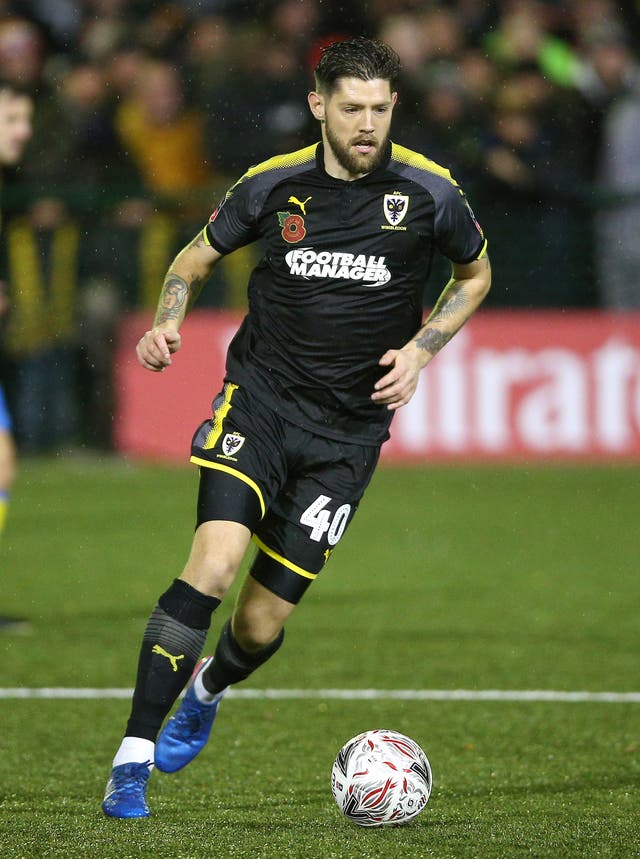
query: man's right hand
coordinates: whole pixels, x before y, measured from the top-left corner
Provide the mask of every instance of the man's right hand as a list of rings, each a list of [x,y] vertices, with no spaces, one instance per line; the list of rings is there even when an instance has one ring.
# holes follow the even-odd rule
[[[146,332],[138,342],[136,348],[136,352],[139,362],[144,368],[154,372],[160,372],[172,364],[171,357],[181,346],[181,336],[177,330],[169,328],[155,328]]]

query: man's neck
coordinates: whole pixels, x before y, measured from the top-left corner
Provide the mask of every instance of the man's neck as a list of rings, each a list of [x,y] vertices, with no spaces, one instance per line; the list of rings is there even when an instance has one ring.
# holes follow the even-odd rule
[[[324,167],[327,174],[333,178],[349,182],[362,178],[368,174],[367,172],[355,174],[350,173],[337,159],[330,144],[327,139],[323,129],[322,141],[323,147]]]

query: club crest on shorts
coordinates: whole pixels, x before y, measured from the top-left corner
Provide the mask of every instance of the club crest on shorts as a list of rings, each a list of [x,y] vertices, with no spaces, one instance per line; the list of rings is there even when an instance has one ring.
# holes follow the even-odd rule
[[[226,433],[222,441],[222,450],[225,456],[231,457],[239,451],[245,442],[245,437],[239,433],[236,432]]]
[[[404,218],[407,212],[409,204],[409,196],[397,193],[384,195],[383,211],[387,222],[393,226],[397,226]]]

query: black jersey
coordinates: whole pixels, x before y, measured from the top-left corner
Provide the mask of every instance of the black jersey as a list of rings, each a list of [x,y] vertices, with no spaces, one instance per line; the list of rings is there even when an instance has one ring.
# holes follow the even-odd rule
[[[389,370],[377,364],[387,349],[403,347],[421,326],[423,293],[435,247],[455,263],[468,263],[484,253],[485,240],[464,195],[448,171],[415,152],[392,143],[382,164],[374,171],[355,181],[343,181],[326,174],[321,143],[287,155],[277,156],[251,169],[230,189],[203,232],[208,244],[225,254],[260,238],[266,251],[250,277],[248,291],[249,311],[227,352],[226,380],[248,387],[261,400],[295,424],[331,438],[363,444],[378,444],[386,439],[393,412],[371,400],[375,382]]]

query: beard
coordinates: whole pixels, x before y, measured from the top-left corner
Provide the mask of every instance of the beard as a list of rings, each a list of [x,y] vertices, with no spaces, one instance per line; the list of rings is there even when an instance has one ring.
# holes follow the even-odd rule
[[[355,176],[371,173],[380,165],[385,156],[389,139],[389,132],[382,141],[378,141],[373,138],[362,135],[358,135],[346,144],[339,140],[329,125],[328,121],[325,121],[325,131],[327,140],[337,161],[350,175]],[[358,142],[364,142],[374,145],[370,153],[360,153],[352,147]]]

